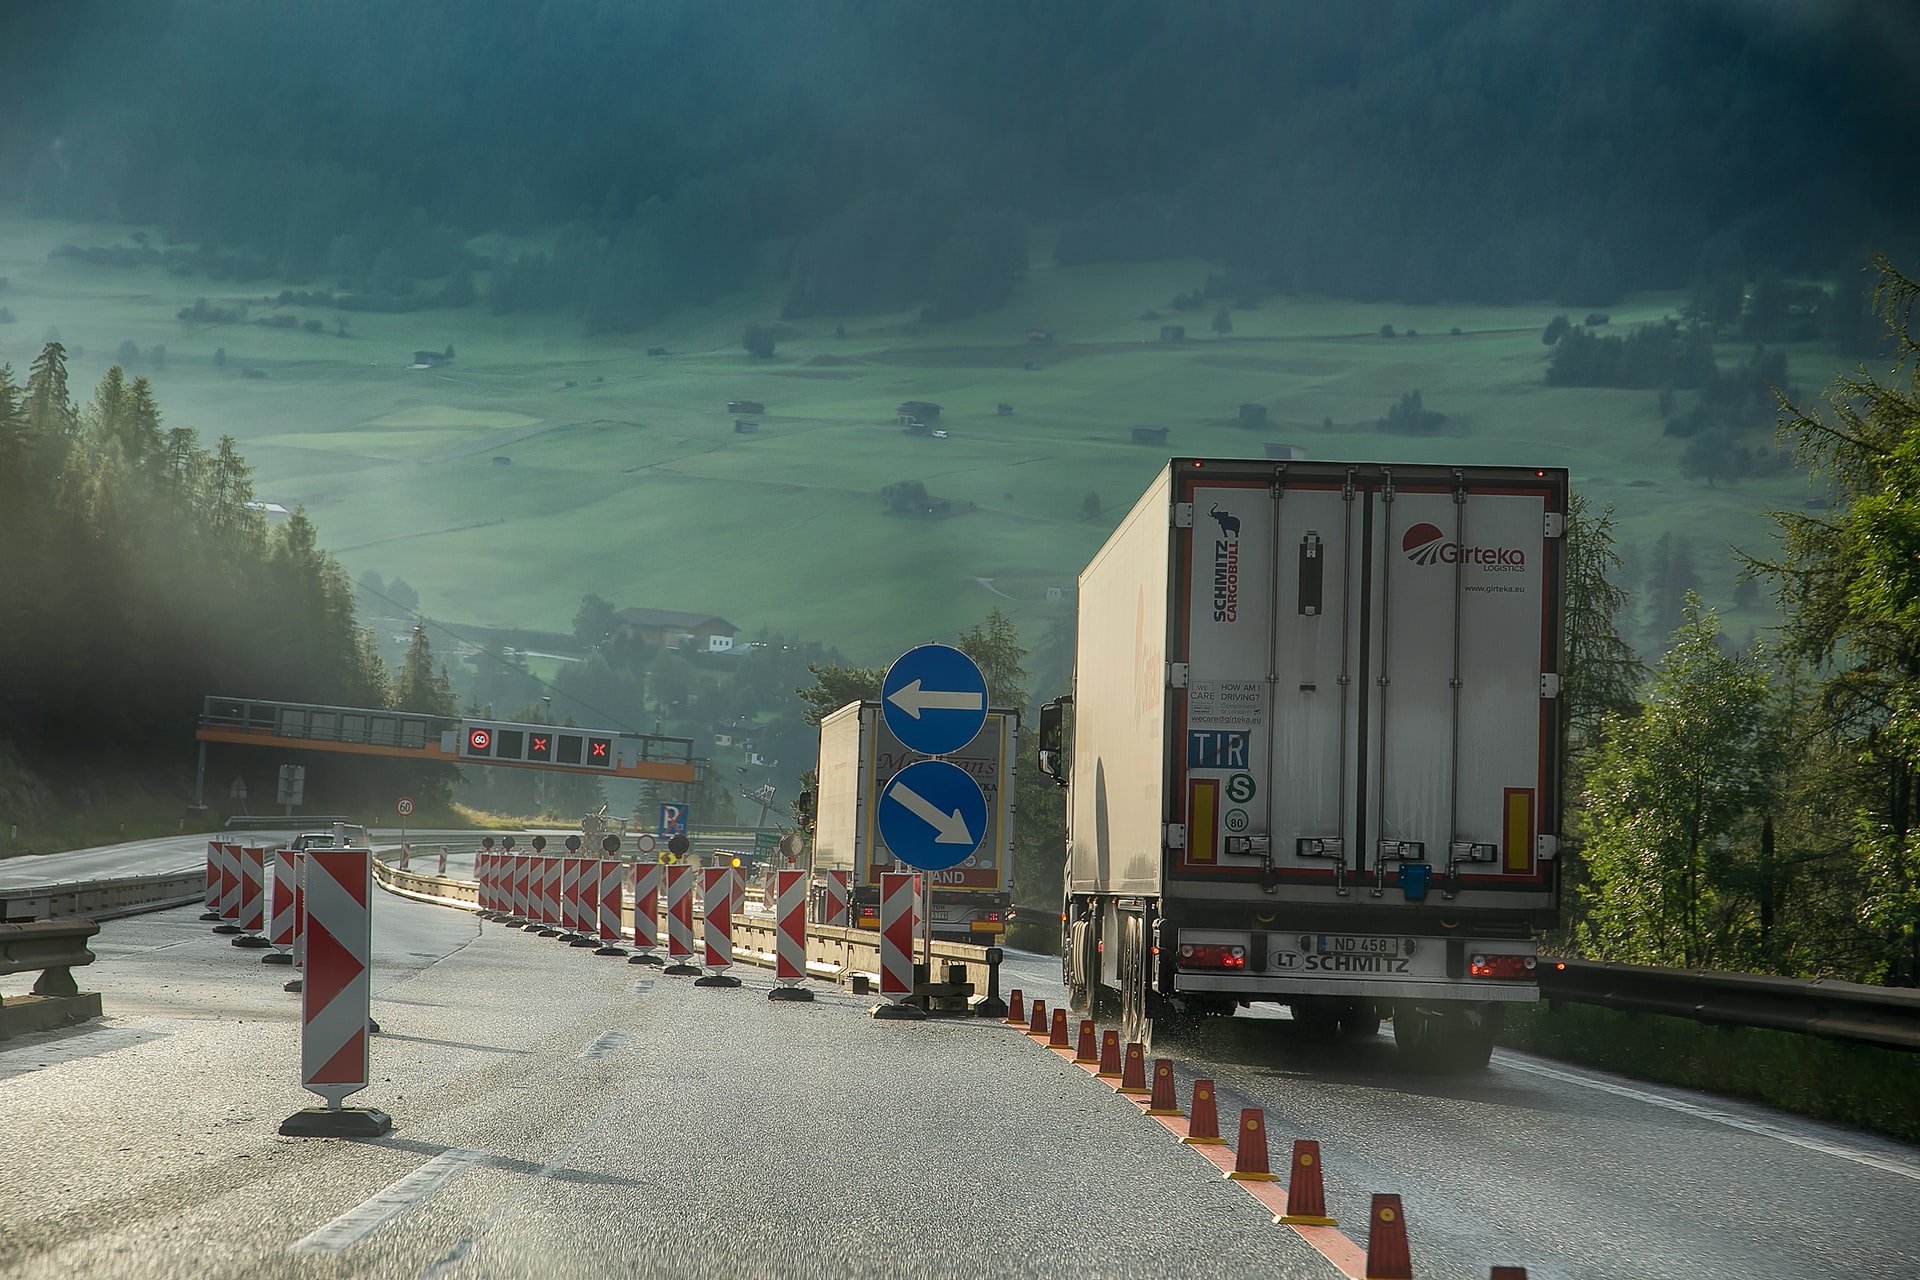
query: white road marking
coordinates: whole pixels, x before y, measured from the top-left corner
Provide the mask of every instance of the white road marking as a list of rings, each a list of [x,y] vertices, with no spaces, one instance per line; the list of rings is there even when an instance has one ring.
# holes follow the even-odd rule
[[[486,1152],[455,1148],[444,1153],[292,1245],[289,1251],[307,1253],[338,1253],[365,1237],[391,1219],[441,1190],[470,1168],[489,1159]]]
[[[607,1057],[623,1049],[629,1042],[630,1038],[627,1033],[619,1031],[607,1031],[595,1039],[579,1056],[583,1059],[595,1059]]]
[[[616,1099],[608,1103],[574,1134],[567,1147],[545,1165],[515,1193],[496,1204],[477,1224],[474,1231],[421,1273],[421,1280],[438,1280],[466,1255],[473,1245],[501,1222],[513,1216],[517,1210],[559,1170],[564,1169],[577,1151],[608,1128],[623,1103]]]
[[[1502,1054],[1496,1060],[1502,1066],[1642,1102],[1920,1182],[1920,1166],[1820,1138],[1797,1134],[1774,1125],[1706,1107],[1675,1097],[1654,1093],[1605,1080],[1561,1070]]]

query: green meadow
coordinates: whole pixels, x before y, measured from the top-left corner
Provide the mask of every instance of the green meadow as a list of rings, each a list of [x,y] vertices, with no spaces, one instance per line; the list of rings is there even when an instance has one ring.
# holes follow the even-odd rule
[[[917,640],[949,637],[1001,606],[1031,644],[1070,607],[1074,576],[1169,454],[1260,456],[1268,442],[1300,445],[1314,458],[1565,465],[1594,504],[1617,507],[1621,542],[1643,550],[1667,530],[1691,537],[1705,592],[1737,637],[1769,616],[1733,610],[1731,545],[1767,547],[1766,507],[1800,507],[1807,484],[1792,473],[1715,489],[1680,475],[1681,441],[1663,435],[1654,391],[1547,388],[1541,331],[1557,307],[1405,306],[1277,297],[1232,314],[1231,335],[1211,333],[1212,309],[1172,312],[1168,299],[1205,281],[1204,262],[1059,268],[1038,257],[1007,308],[961,322],[921,324],[911,314],[778,323],[775,358],[752,360],[739,345],[744,324],[778,314],[775,289],[680,313],[641,334],[588,336],[570,319],[472,309],[387,315],[271,305],[281,282],[242,285],[48,256],[60,244],[126,244],[132,228],[31,219],[0,210],[1,354],[18,377],[52,333],[69,347],[75,395],[84,399],[127,341],[140,350],[129,371],[151,377],[169,424],[234,435],[254,469],[257,498],[305,508],[349,572],[405,578],[429,615],[453,623],[563,631],[587,591],[616,603],[723,615],[749,636],[763,627],[834,645],[855,662],[879,662]],[[1449,419],[1434,437],[1393,436],[1373,425],[1407,390]],[[937,518],[890,515],[879,490],[912,479],[965,512]],[[895,406],[908,399],[940,403],[946,440],[905,434],[894,422]],[[1811,399],[1837,365],[1825,348],[1789,348],[1802,399]],[[1609,311],[1616,332],[1678,311],[1676,296],[1634,296]],[[248,324],[186,325],[175,315],[197,298],[250,309]],[[756,433],[736,433],[730,399],[762,401]],[[323,322],[319,334],[250,322],[277,313]],[[413,351],[453,348],[446,367],[409,369]],[[1265,430],[1236,424],[1242,401],[1268,406]],[[1165,447],[1130,443],[1135,425],[1167,427]],[[1185,325],[1185,341],[1159,342],[1161,323]],[[1052,330],[1050,346],[1025,341],[1031,327]],[[1419,336],[1381,338],[1383,323]]]

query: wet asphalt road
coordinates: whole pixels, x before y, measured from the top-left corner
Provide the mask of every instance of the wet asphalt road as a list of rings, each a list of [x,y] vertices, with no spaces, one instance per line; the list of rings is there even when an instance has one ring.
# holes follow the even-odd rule
[[[1058,1276],[1331,1277],[1340,1274],[1250,1198],[1102,1084],[1002,1026],[978,1022],[875,1023],[862,1000],[822,987],[811,1006],[769,1003],[770,975],[747,968],[741,991],[710,990],[447,910],[376,895],[373,1084],[352,1101],[391,1113],[394,1133],[372,1142],[280,1138],[278,1122],[312,1100],[297,1087],[298,998],[280,990],[287,973],[209,933],[190,908],[106,923],[81,985],[104,992],[108,1018],[85,1029],[0,1043],[0,1276]],[[1400,1073],[1390,1039],[1333,1048],[1304,1045],[1283,1018],[1237,1018],[1170,1048],[1185,1103],[1195,1073],[1217,1079],[1223,1120],[1246,1104],[1265,1107],[1278,1166],[1293,1136],[1321,1140],[1330,1209],[1361,1243],[1371,1191],[1403,1195],[1418,1277],[1483,1277],[1492,1262],[1526,1264],[1532,1277],[1904,1277],[1920,1274],[1920,1150],[1754,1108],[1502,1052],[1483,1076],[1443,1081]],[[1057,962],[1015,954],[1006,984],[1057,1001]],[[0,994],[23,993],[32,977],[0,978]]]

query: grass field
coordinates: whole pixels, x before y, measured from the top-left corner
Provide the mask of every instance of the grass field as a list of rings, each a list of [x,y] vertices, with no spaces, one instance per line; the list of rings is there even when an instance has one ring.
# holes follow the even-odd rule
[[[1301,444],[1315,458],[1566,465],[1592,502],[1617,506],[1621,540],[1645,547],[1669,528],[1691,536],[1707,593],[1738,635],[1770,618],[1733,610],[1729,545],[1767,546],[1766,506],[1799,507],[1807,491],[1798,476],[1712,489],[1679,475],[1680,442],[1662,435],[1653,392],[1546,388],[1540,332],[1555,307],[1424,307],[1279,298],[1233,316],[1231,336],[1210,334],[1211,310],[1170,313],[1167,300],[1205,280],[1202,262],[1062,269],[1038,262],[1006,309],[950,325],[917,325],[909,315],[816,320],[780,324],[777,357],[755,362],[738,345],[743,324],[777,313],[776,293],[729,298],[638,334],[592,337],[554,316],[493,317],[483,308],[393,316],[271,306],[281,284],[241,287],[47,256],[59,244],[125,244],[132,228],[34,220],[0,209],[0,302],[16,319],[0,327],[0,354],[19,376],[53,331],[69,346],[75,392],[85,397],[127,340],[143,353],[129,370],[152,378],[169,423],[236,437],[252,465],[259,499],[304,506],[347,569],[407,579],[436,619],[565,632],[584,592],[639,606],[722,614],[749,635],[765,626],[838,647],[853,661],[880,662],[913,641],[950,637],[1000,605],[1031,644],[1068,603],[1047,601],[1047,588],[1065,588],[1169,453],[1259,456],[1268,442]],[[325,322],[322,334],[250,324],[186,327],[174,314],[197,298]],[[1450,423],[1433,438],[1387,436],[1372,424],[1413,388]],[[878,490],[905,479],[972,511],[934,520],[888,515]],[[939,402],[950,439],[907,436],[893,422],[904,399]],[[1805,399],[1832,374],[1833,356],[1813,347],[1790,353]],[[1633,297],[1611,311],[1616,330],[1677,310],[1675,297]],[[726,400],[763,401],[757,433],[736,434]],[[443,368],[408,369],[413,351],[454,345],[457,358]],[[1234,423],[1240,402],[1268,405],[1270,429],[1250,432]],[[1165,449],[1129,443],[1132,425],[1167,426]],[[1184,343],[1157,342],[1161,322],[1186,325]],[[1024,342],[1034,325],[1054,331],[1052,346]],[[1420,336],[1381,339],[1382,323]],[[1084,515],[1087,493],[1099,495],[1101,515]]]

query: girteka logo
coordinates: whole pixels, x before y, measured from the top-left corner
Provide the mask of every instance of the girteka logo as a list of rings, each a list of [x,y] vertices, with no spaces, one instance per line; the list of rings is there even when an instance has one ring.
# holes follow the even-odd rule
[[[1506,547],[1471,547],[1447,541],[1444,532],[1432,523],[1422,522],[1408,528],[1403,537],[1403,551],[1414,563],[1422,565],[1464,563],[1497,570],[1517,571],[1525,567],[1525,554],[1521,549]]]

